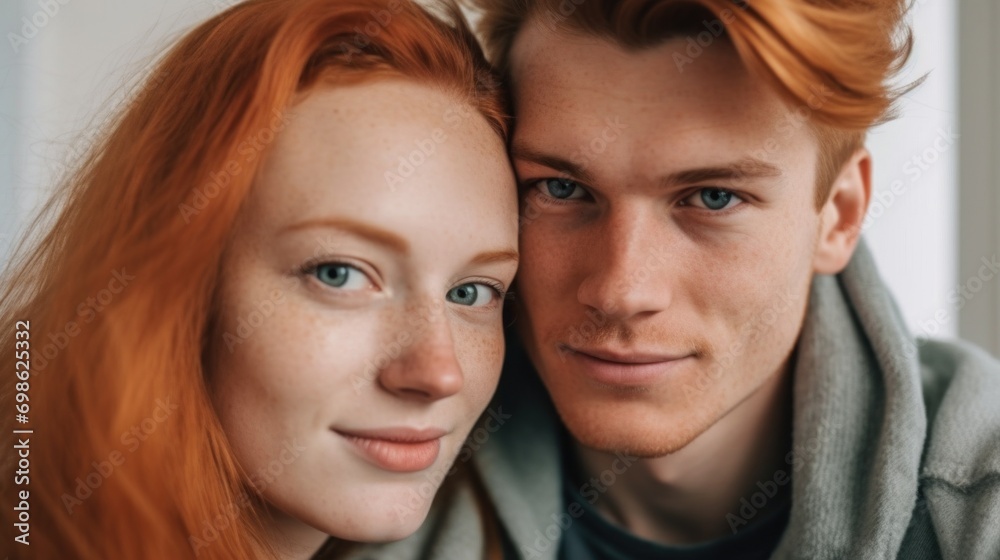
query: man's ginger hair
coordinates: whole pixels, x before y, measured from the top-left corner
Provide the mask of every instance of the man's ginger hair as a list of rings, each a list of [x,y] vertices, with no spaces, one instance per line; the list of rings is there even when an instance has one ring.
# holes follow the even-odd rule
[[[907,61],[912,48],[912,33],[902,19],[908,8],[903,0],[468,0],[481,15],[479,32],[489,57],[502,75],[509,79],[511,47],[528,20],[538,20],[555,30],[605,38],[625,48],[636,50],[654,46],[670,38],[707,39],[717,32],[734,47],[747,69],[768,81],[783,98],[808,121],[819,142],[816,207],[822,207],[843,164],[863,145],[866,130],[895,117],[894,102],[920,82],[894,88],[889,82]],[[678,68],[691,61],[678,52],[673,59]]]

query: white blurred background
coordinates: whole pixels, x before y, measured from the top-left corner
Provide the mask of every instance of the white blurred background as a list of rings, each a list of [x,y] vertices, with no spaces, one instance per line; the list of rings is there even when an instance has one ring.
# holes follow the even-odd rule
[[[994,0],[914,0],[910,18],[917,39],[913,57],[902,78],[905,82],[927,73],[927,81],[903,100],[901,119],[873,130],[868,141],[875,160],[875,195],[864,232],[912,330],[919,335],[968,338],[1000,356],[1000,278],[977,277],[984,262],[1000,252],[1000,196],[996,193],[1000,174],[1000,93],[1000,5]],[[10,247],[48,194],[51,185],[84,149],[93,133],[161,50],[190,26],[234,3],[228,0],[4,0],[0,5],[0,28],[6,40],[0,47],[0,264],[5,262]],[[26,22],[33,20],[37,33],[25,32]]]

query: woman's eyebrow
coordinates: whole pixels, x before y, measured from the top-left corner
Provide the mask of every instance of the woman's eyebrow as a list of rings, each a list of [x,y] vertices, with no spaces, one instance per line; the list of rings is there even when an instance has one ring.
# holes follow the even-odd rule
[[[511,261],[516,264],[519,260],[519,254],[517,250],[513,249],[505,249],[503,250],[489,251],[481,253],[472,258],[470,262],[472,264],[487,264],[499,262]]]
[[[395,252],[405,254],[409,252],[410,246],[407,240],[397,234],[373,225],[345,218],[317,218],[303,221],[284,228],[279,231],[278,236],[305,229],[320,228],[335,229],[349,233],[383,246]]]

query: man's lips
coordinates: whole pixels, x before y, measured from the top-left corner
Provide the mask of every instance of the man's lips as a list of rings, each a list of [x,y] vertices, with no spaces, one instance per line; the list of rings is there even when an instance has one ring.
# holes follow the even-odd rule
[[[568,355],[583,374],[597,382],[607,385],[625,385],[630,386],[647,385],[661,380],[694,357],[695,353],[670,353],[643,351],[629,351],[606,348],[574,348],[567,345],[560,345],[560,350]]]
[[[666,362],[677,360],[690,356],[692,354],[674,353],[676,354],[636,351],[625,351],[612,349],[592,348],[575,348],[563,345],[563,348],[571,352],[583,354],[596,359],[609,362],[613,362],[625,364],[646,364]]]
[[[430,467],[436,460],[440,452],[441,438],[449,433],[444,430],[432,428],[420,430],[403,427],[359,430],[334,428],[333,431],[350,443],[363,459],[384,470],[395,472],[416,472]]]

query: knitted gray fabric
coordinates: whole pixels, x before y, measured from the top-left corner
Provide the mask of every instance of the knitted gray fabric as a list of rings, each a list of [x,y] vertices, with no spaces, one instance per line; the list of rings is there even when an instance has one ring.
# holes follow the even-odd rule
[[[847,268],[837,276],[817,276],[813,282],[807,314],[797,349],[794,377],[792,507],[789,525],[773,557],[777,559],[910,559],[1000,560],[1000,362],[966,343],[916,340],[910,335],[878,274],[868,249],[861,243]],[[524,559],[555,560],[563,516],[557,417],[539,380],[522,357],[509,360],[492,406],[511,417],[478,448],[474,459],[501,521]],[[435,559],[472,560],[482,557],[483,535],[471,489],[463,488],[438,502],[419,532],[404,541],[359,549],[351,558],[397,560]]]

